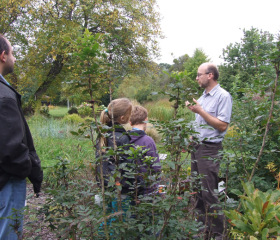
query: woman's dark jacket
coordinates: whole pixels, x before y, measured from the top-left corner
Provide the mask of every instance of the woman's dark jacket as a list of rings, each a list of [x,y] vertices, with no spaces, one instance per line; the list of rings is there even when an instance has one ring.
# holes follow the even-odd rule
[[[43,173],[41,169],[41,163],[34,147],[33,140],[28,126],[22,112],[21,105],[21,95],[14,89],[5,82],[5,81],[0,74],[0,190],[2,189],[11,177],[22,179],[29,178],[33,185],[35,193],[39,193],[43,177]]]
[[[125,194],[132,191],[131,186],[128,182],[133,183],[132,177],[128,176],[126,171],[123,168],[129,167],[122,164],[124,163],[129,164],[133,163],[133,160],[129,158],[129,157],[124,151],[128,150],[130,146],[130,137],[125,130],[122,125],[116,124],[114,126],[114,131],[112,126],[113,125],[109,124],[111,128],[108,131],[108,136],[106,137],[107,145],[107,150],[101,154],[102,158],[103,174],[105,186],[108,186],[109,178],[115,171],[118,160],[119,170],[121,174],[120,184],[122,185],[122,189],[121,194]],[[101,182],[100,181],[100,163],[101,159],[99,158],[101,150],[99,146],[99,142],[97,142],[96,151],[96,159],[98,159],[97,170],[97,181]],[[114,138],[113,132],[114,132],[116,145],[118,150],[117,159],[112,156],[108,156],[108,150],[114,149]]]

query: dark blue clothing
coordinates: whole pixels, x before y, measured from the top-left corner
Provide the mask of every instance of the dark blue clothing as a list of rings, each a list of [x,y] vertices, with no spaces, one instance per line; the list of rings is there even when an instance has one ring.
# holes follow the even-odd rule
[[[116,123],[113,129],[112,124],[108,124],[107,134],[106,141],[106,151],[103,152],[99,145],[99,139],[97,140],[96,151],[96,159],[100,159],[100,150],[102,157],[102,162],[104,181],[105,186],[107,187],[109,180],[110,176],[112,176],[116,170],[116,160],[114,156],[110,155],[106,155],[110,149],[114,149],[116,147],[118,150],[118,166],[124,163],[129,164],[133,163],[133,159],[123,152],[129,150],[130,137],[127,133],[123,126],[117,123]],[[120,182],[122,186],[121,194],[127,194],[128,192],[132,192],[129,185],[133,184],[133,175],[130,179],[127,172],[121,166],[119,169],[121,176]],[[100,168],[100,161],[97,164],[97,180],[100,184],[101,179],[100,178],[101,171]],[[115,141],[116,146],[114,146],[114,137]],[[132,184],[128,184],[127,182],[128,181]]]
[[[129,131],[129,134],[131,139],[130,143],[135,146],[141,146],[143,150],[147,150],[142,158],[137,160],[137,164],[139,167],[139,173],[147,173],[149,169],[149,166],[143,162],[143,159],[147,156],[153,157],[154,159],[150,167],[152,171],[152,173],[160,172],[162,167],[158,164],[160,163],[159,156],[157,152],[156,145],[153,139],[144,132],[145,131],[139,130],[131,130],[133,131]],[[158,182],[153,182],[153,184],[145,184],[146,186],[141,189],[140,190],[140,194],[149,194],[156,191],[156,190],[158,186]]]

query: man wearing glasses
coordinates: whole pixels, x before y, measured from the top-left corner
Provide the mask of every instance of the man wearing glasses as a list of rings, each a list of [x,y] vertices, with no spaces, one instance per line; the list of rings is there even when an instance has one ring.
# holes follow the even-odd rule
[[[201,179],[202,185],[202,189],[197,196],[196,208],[200,214],[199,220],[203,222],[207,227],[207,231],[215,236],[215,239],[223,239],[223,236],[225,221],[224,215],[217,215],[213,217],[211,213],[218,213],[221,208],[211,205],[219,203],[215,189],[218,189],[218,184],[219,180],[218,176],[219,170],[219,162],[222,158],[221,154],[218,152],[222,150],[222,141],[226,133],[230,121],[232,109],[232,100],[231,95],[218,84],[219,73],[217,67],[211,63],[203,63],[198,69],[198,71],[196,79],[200,87],[204,89],[203,95],[197,100],[193,99],[194,105],[187,101],[185,103],[190,110],[195,113],[196,130],[199,143],[195,146],[195,150],[192,154],[192,158],[191,171],[204,176]]]

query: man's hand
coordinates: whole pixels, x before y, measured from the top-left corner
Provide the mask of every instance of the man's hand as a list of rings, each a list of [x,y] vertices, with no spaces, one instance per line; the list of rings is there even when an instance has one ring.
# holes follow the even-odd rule
[[[222,121],[215,117],[214,117],[205,111],[203,109],[199,103],[198,103],[196,99],[193,98],[193,103],[194,101],[195,105],[193,105],[188,101],[185,102],[185,104],[191,111],[200,115],[208,124],[221,132],[225,131],[227,129],[228,125],[228,123]]]
[[[193,102],[196,104],[192,104],[188,101],[186,101],[185,104],[192,112],[200,114],[198,113],[200,113],[202,109],[201,105],[197,102],[197,100],[193,98]]]

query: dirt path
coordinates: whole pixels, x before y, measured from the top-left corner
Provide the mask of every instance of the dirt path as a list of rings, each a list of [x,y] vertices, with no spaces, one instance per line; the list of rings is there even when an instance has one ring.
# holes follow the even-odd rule
[[[47,195],[42,189],[42,191],[37,199],[34,195],[32,184],[27,184],[27,191],[26,204],[29,209],[26,214],[24,220],[24,231],[23,238],[24,240],[31,239],[51,240],[55,240],[56,239],[55,234],[51,232],[47,225],[44,221],[44,216],[43,214],[39,214],[39,209],[42,207],[46,200],[47,196]]]

